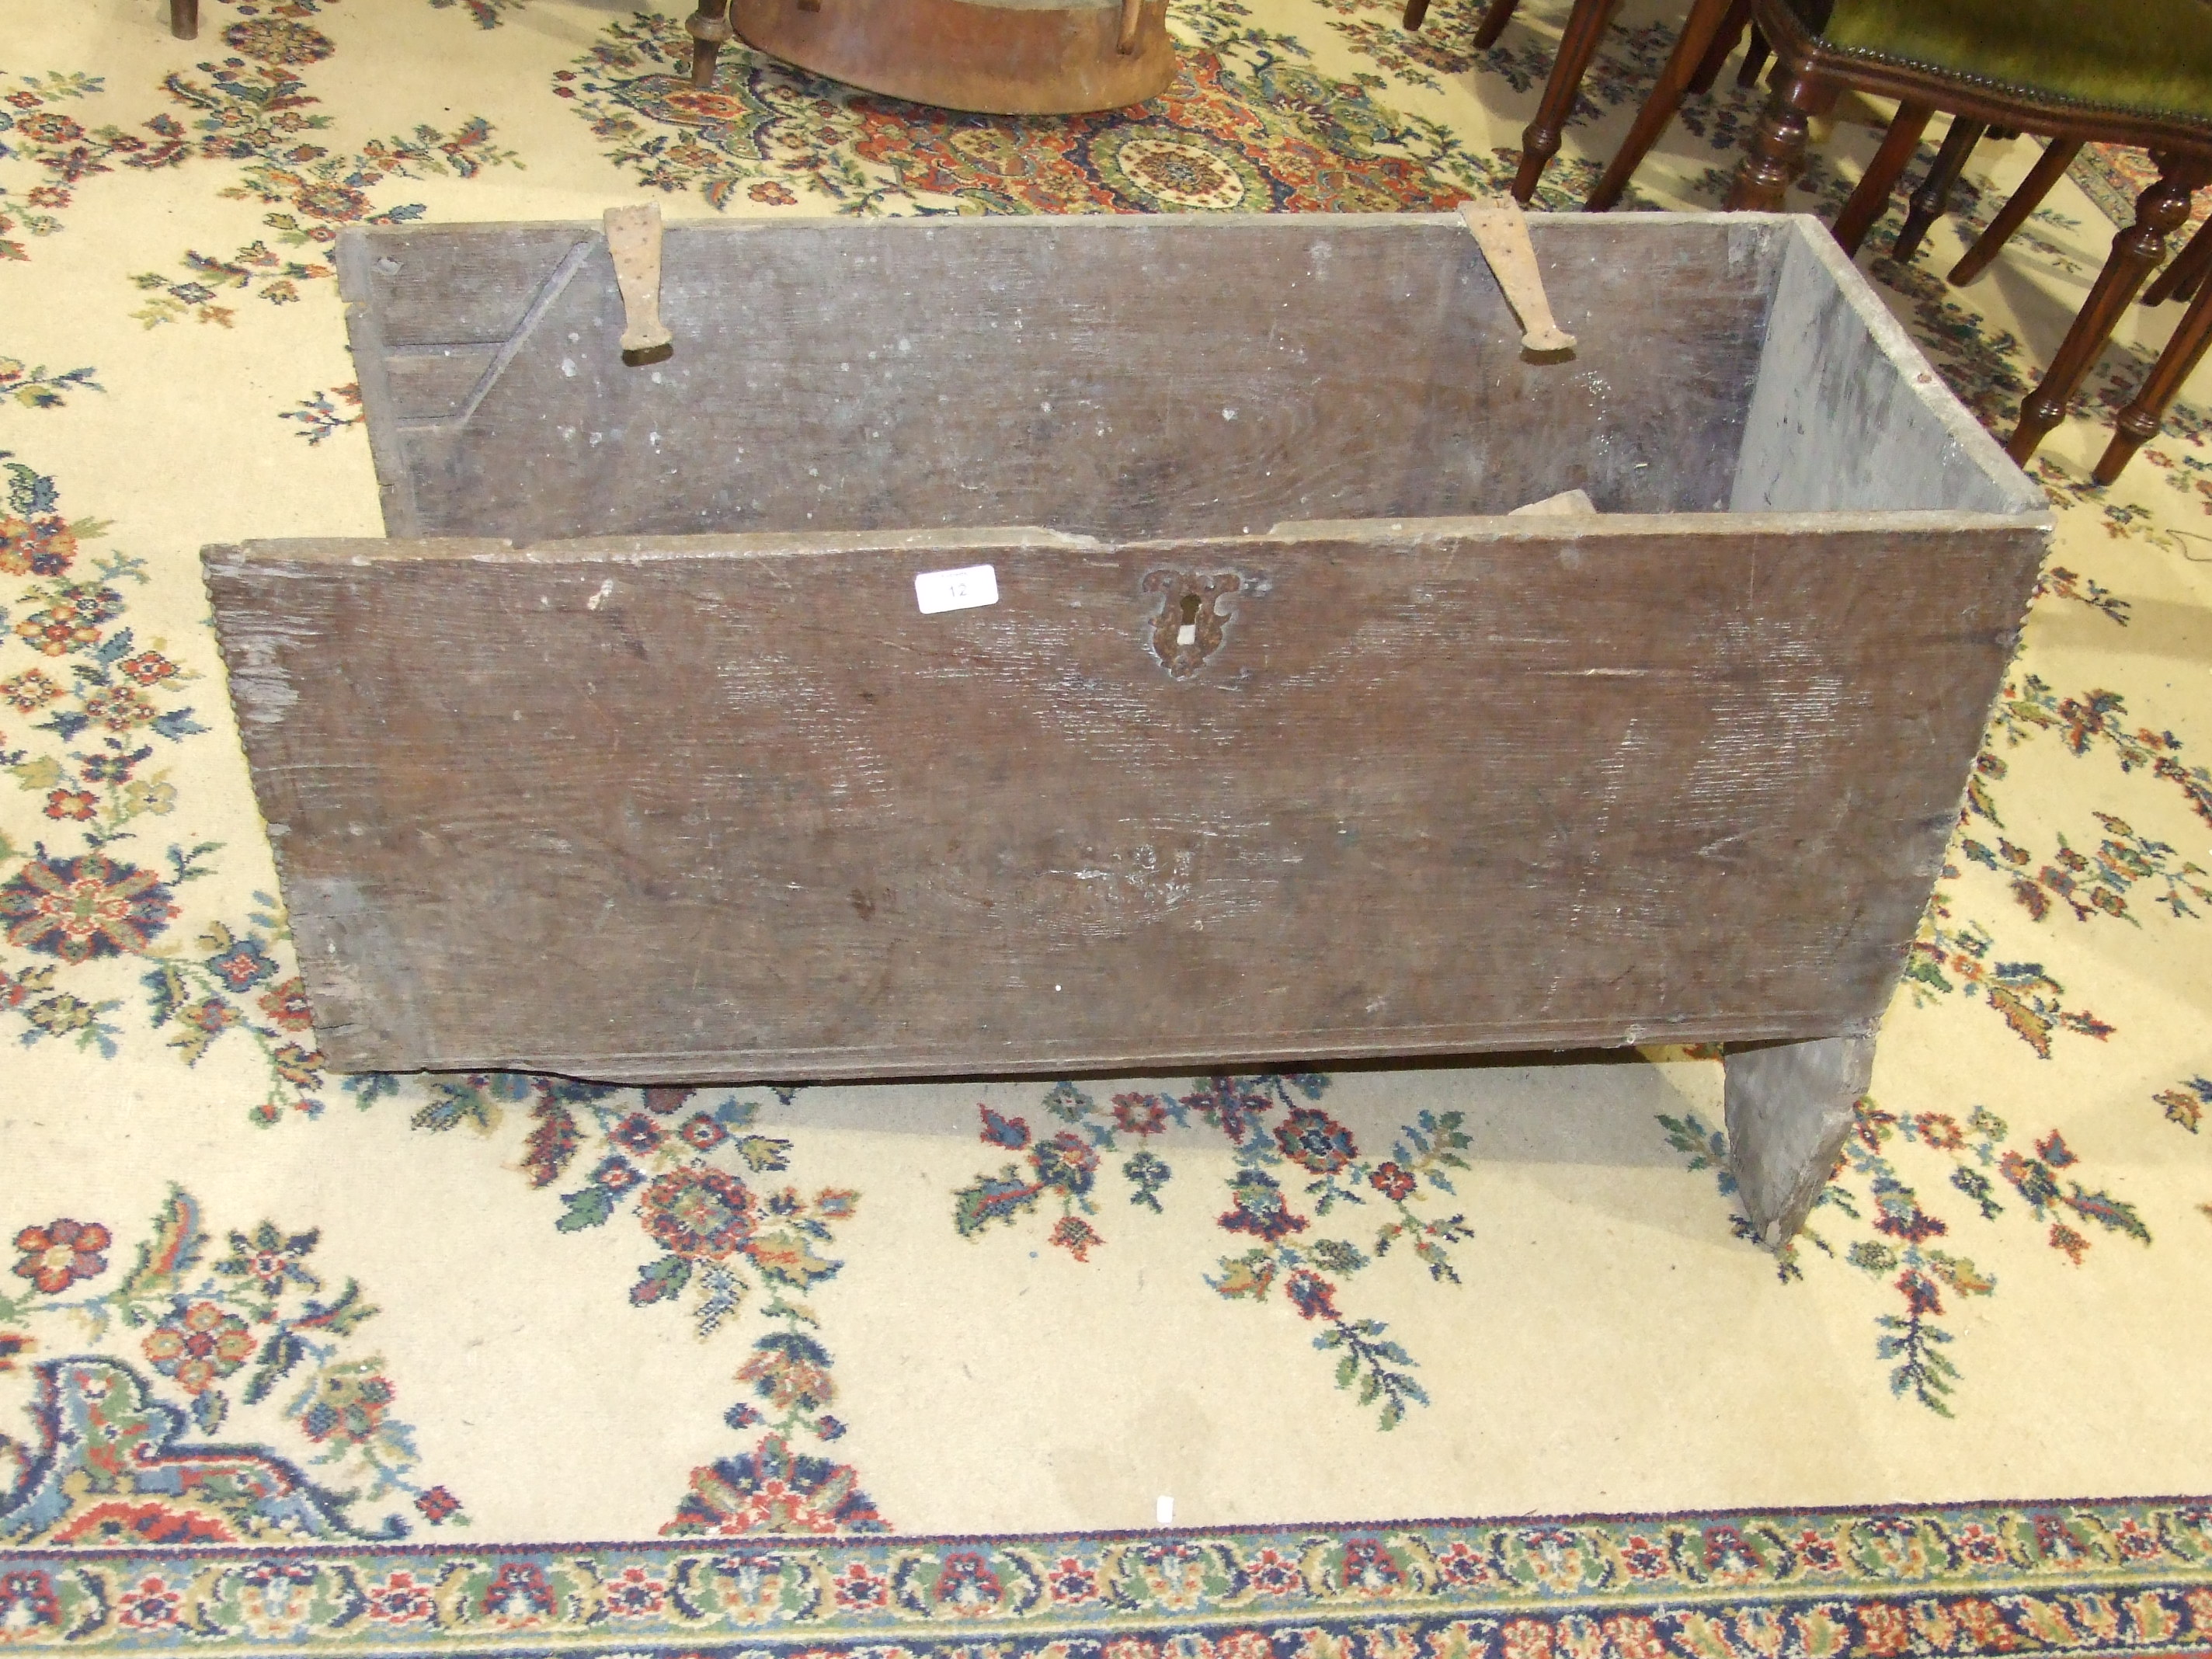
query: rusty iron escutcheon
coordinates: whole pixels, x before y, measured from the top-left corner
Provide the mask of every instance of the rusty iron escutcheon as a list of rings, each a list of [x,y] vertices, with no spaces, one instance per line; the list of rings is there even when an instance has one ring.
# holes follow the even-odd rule
[[[1236,571],[1207,573],[1155,569],[1146,574],[1140,586],[1145,593],[1159,595],[1159,604],[1152,616],[1148,641],[1152,653],[1174,678],[1191,678],[1220,645],[1234,613],[1231,597],[1244,590],[1243,580]]]

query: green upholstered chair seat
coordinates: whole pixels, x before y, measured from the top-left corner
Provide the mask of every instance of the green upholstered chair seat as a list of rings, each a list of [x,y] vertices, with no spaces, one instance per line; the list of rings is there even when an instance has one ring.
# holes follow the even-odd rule
[[[1829,46],[1950,77],[1974,81],[2001,94],[2007,90],[2105,110],[2212,125],[2212,0],[1790,0],[1791,9]]]

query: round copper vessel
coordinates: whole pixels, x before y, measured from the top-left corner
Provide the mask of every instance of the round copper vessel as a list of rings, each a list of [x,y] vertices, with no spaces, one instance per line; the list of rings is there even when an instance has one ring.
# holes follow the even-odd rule
[[[1171,83],[1177,64],[1165,26],[1166,0],[1109,0],[1093,4],[1039,3],[1037,0],[816,0],[811,9],[799,0],[733,0],[728,16],[738,35],[754,47],[811,72],[900,99],[959,110],[1010,114],[1068,113],[1127,106],[1155,96]]]

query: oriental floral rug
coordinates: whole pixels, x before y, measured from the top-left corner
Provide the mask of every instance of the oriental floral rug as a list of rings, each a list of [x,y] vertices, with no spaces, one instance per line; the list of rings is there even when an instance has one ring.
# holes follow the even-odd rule
[[[206,0],[198,41],[173,40],[153,0],[0,0],[0,1648],[233,1652],[754,1653],[1297,1659],[2212,1651],[2212,383],[2201,375],[2124,477],[2100,489],[2087,469],[2175,318],[2138,307],[2035,465],[2060,534],[1893,1006],[1856,1132],[1805,1234],[1778,1259],[1753,1246],[1730,1203],[1714,1054],[1686,1049],[1263,1075],[637,1091],[526,1076],[341,1077],[319,1055],[198,585],[205,542],[381,531],[330,259],[345,224],[596,217],[613,202],[655,199],[669,215],[1429,210],[1500,188],[1549,63],[1564,8],[1535,3],[1486,52],[1460,0],[1409,36],[1383,0],[1176,0],[1179,81],[1142,108],[1056,121],[955,117],[842,90],[734,50],[709,91],[688,87],[681,15],[592,0]],[[2004,428],[2094,278],[2139,161],[2091,155],[1974,287],[1941,276],[2036,156],[2030,141],[1984,145],[1917,261],[1886,258],[1895,210],[1860,263],[1962,400]],[[1542,204],[1569,208],[1593,180],[1668,49],[1674,13],[1632,3],[1607,36]],[[1689,106],[1638,178],[1633,205],[1715,206],[1758,103],[1729,77]],[[1882,111],[1851,102],[1820,125],[1796,204],[1832,214],[1874,148]]]

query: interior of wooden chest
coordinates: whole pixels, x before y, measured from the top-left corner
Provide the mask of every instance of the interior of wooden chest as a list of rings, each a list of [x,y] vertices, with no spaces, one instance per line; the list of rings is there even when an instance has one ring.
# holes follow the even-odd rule
[[[1115,538],[1259,532],[1283,521],[1492,514],[1576,487],[1609,513],[1966,507],[2031,511],[2037,504],[1973,448],[1968,426],[1839,259],[1786,218],[1710,216],[1539,216],[1531,224],[1553,306],[1581,343],[1571,360],[1536,362],[1471,237],[1452,215],[732,223],[669,227],[661,295],[675,356],[643,369],[620,362],[623,305],[595,225],[452,227],[348,232],[340,256],[390,534],[544,540],[611,535],[1031,525]]]

